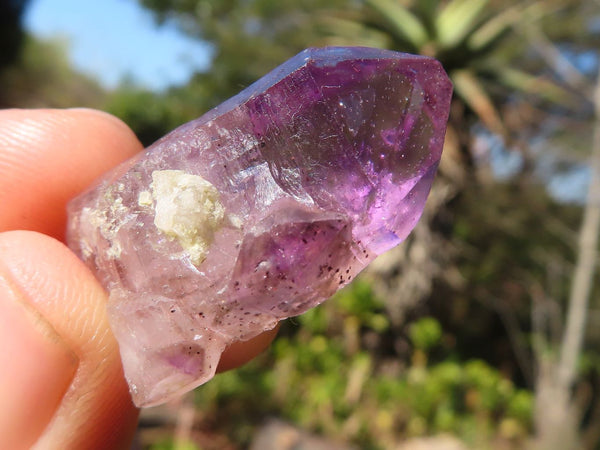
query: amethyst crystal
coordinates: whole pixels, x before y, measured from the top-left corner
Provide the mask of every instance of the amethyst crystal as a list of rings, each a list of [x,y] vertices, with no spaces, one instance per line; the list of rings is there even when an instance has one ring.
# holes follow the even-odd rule
[[[70,203],[69,245],[89,266],[109,292],[109,318],[119,343],[126,376],[136,405],[151,406],[165,401],[212,379],[224,347],[237,340],[245,340],[275,326],[279,320],[302,313],[324,301],[363,269],[374,257],[400,243],[414,227],[422,211],[441,155],[452,87],[440,63],[430,58],[366,48],[327,48],[305,50],[233,98],[203,116],[174,130],[136,157],[102,177],[93,188]]]

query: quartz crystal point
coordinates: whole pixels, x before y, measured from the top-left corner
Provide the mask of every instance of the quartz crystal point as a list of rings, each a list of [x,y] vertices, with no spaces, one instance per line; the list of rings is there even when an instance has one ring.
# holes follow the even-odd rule
[[[278,320],[303,313],[322,302],[353,279],[375,256],[402,242],[420,218],[441,154],[452,89],[442,66],[434,59],[369,48],[326,48],[305,50],[226,102],[201,117],[172,131],[138,156],[114,169],[69,205],[68,245],[86,262],[109,293],[109,320],[119,343],[125,373],[135,403],[141,407],[162,403],[211,379],[224,349],[234,341],[248,339],[275,326]]]

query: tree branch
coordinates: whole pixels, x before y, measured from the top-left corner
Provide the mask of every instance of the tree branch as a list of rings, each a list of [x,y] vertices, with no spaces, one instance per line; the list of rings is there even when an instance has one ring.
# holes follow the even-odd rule
[[[566,327],[561,349],[558,370],[559,381],[564,388],[569,389],[575,380],[577,360],[581,352],[585,333],[586,317],[589,299],[593,282],[593,277],[597,258],[598,236],[600,232],[600,72],[599,72],[594,94],[595,119],[594,134],[590,158],[591,177],[586,205],[584,209],[583,218],[579,236],[578,253],[569,300]]]

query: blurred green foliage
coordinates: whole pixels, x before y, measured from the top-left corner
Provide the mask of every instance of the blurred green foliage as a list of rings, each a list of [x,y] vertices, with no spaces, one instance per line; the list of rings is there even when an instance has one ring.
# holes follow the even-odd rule
[[[191,119],[197,111],[188,112],[187,99],[174,95],[165,95],[140,88],[125,82],[109,96],[103,108],[120,118],[127,124],[132,124],[137,136],[146,147],[171,130]]]
[[[410,326],[409,334],[412,343],[416,349],[426,352],[438,344],[442,336],[442,330],[440,325],[434,318],[422,318]]]
[[[25,36],[23,41],[19,58],[0,70],[0,107],[56,107],[61,108],[77,106],[91,106],[100,107],[106,95],[98,83],[90,76],[81,73],[73,68],[66,54],[66,42],[56,39],[47,41],[43,41],[31,36]]]
[[[170,437],[150,445],[148,450],[202,450],[198,446],[191,442],[185,443],[183,444],[179,443],[175,443]]]
[[[405,366],[395,358],[382,352],[386,345],[383,339],[376,349],[370,349],[365,339],[371,332],[383,337],[389,329],[381,301],[374,296],[367,282],[360,279],[340,292],[325,304],[287,323],[270,350],[257,360],[238,370],[222,374],[196,391],[197,404],[212,424],[244,446],[252,439],[254,427],[269,416],[281,417],[313,431],[346,439],[365,449],[384,449],[405,438],[448,432],[455,434],[473,445],[495,439],[523,442],[531,430],[532,410],[532,393],[518,388],[498,371],[482,360],[461,361],[453,357],[437,362]],[[427,359],[428,351],[442,343],[443,330],[439,322],[431,317],[424,317],[404,329],[412,342],[410,353],[414,361],[422,351]]]

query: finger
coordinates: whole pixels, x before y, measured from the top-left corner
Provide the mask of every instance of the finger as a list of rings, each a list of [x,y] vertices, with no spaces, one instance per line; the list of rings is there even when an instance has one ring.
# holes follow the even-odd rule
[[[79,362],[77,357],[56,332],[35,310],[22,301],[22,294],[13,287],[8,279],[0,273],[0,340],[2,344],[0,354],[0,435],[0,448],[19,450],[31,448],[47,426],[72,380]],[[43,384],[39,379],[40,375],[44,377]]]
[[[53,416],[38,444],[39,448],[127,448],[131,441],[137,421],[137,409],[133,406],[123,374],[116,342],[109,328],[105,312],[106,294],[88,270],[64,245],[53,239],[38,233],[22,231],[0,233],[0,276],[10,287],[14,303],[19,302],[34,310],[53,331],[60,337],[58,347],[50,350],[59,355],[52,358],[54,366],[63,363],[66,367],[61,371],[52,366],[47,367],[43,360],[30,362],[26,373],[12,381],[14,390],[52,391],[55,395],[41,404],[36,412],[41,419]],[[33,411],[31,394],[16,405],[16,409]],[[4,401],[0,406],[0,414],[14,419],[15,427],[19,426],[15,411],[6,411]],[[72,353],[78,362],[71,381],[68,370],[74,366],[67,357]],[[57,396],[61,401],[57,408],[56,396],[62,389],[65,394]],[[57,350],[69,349],[62,354]]]
[[[129,128],[117,118],[103,112],[85,109],[66,110],[0,110],[0,231],[18,229],[35,230],[63,240],[66,223],[65,205],[70,199],[90,185],[93,180],[109,169],[142,150],[142,146]]]
[[[41,234],[27,231],[0,232],[0,301],[3,294],[13,296],[8,303],[29,310],[32,318],[28,324],[15,324],[12,329],[1,330],[13,341],[15,358],[25,360],[24,364],[17,364],[10,374],[3,373],[2,382],[13,394],[0,390],[0,445],[12,438],[12,445],[1,448],[20,448],[15,442],[19,437],[24,449],[30,446],[23,436],[33,439],[43,430],[54,415],[38,444],[39,448],[126,448],[131,441],[137,420],[137,410],[133,405],[123,376],[117,345],[107,323],[105,308],[106,296],[102,288],[83,264],[62,243]],[[234,343],[224,353],[219,366],[220,371],[231,369],[247,362],[267,347],[276,334],[276,328],[246,342]],[[29,341],[14,342],[27,332],[35,335],[34,345]],[[0,302],[0,317],[8,318],[6,302]],[[36,330],[31,332],[31,322]]]
[[[269,346],[278,333],[279,325],[273,329],[265,332],[247,341],[239,341],[232,344],[225,350],[220,359],[217,369],[217,373],[233,369],[245,364],[262,352]]]
[[[69,198],[75,195],[111,166],[139,151],[141,146],[131,131],[120,121],[103,113],[87,110],[52,111],[48,110],[28,111],[10,110],[0,112],[0,205],[0,231],[13,228],[37,230],[62,238],[65,221],[64,207]],[[225,351],[220,364],[220,371],[241,365],[262,351],[274,337],[276,330],[246,342],[233,345]],[[62,405],[59,410],[64,417],[71,407]],[[35,267],[37,259],[26,257],[30,266]],[[66,428],[70,422],[64,419],[55,419],[54,423],[64,422]],[[66,321],[70,314],[64,314],[62,320]],[[102,371],[104,367],[100,365],[96,369]],[[42,359],[31,357],[34,362]],[[54,311],[64,311],[60,307]],[[85,419],[85,414],[77,414]],[[80,435],[86,437],[84,430]]]
[[[99,111],[84,109],[66,110],[0,110],[0,204],[4,206],[0,211],[0,231],[22,229],[38,231],[63,239],[66,222],[65,206],[68,201],[92,183],[94,179],[120,162],[143,150],[141,145],[131,130],[117,118]],[[275,336],[276,330],[248,341],[237,343],[225,352],[221,359],[220,370],[226,370],[243,364],[266,348]]]

